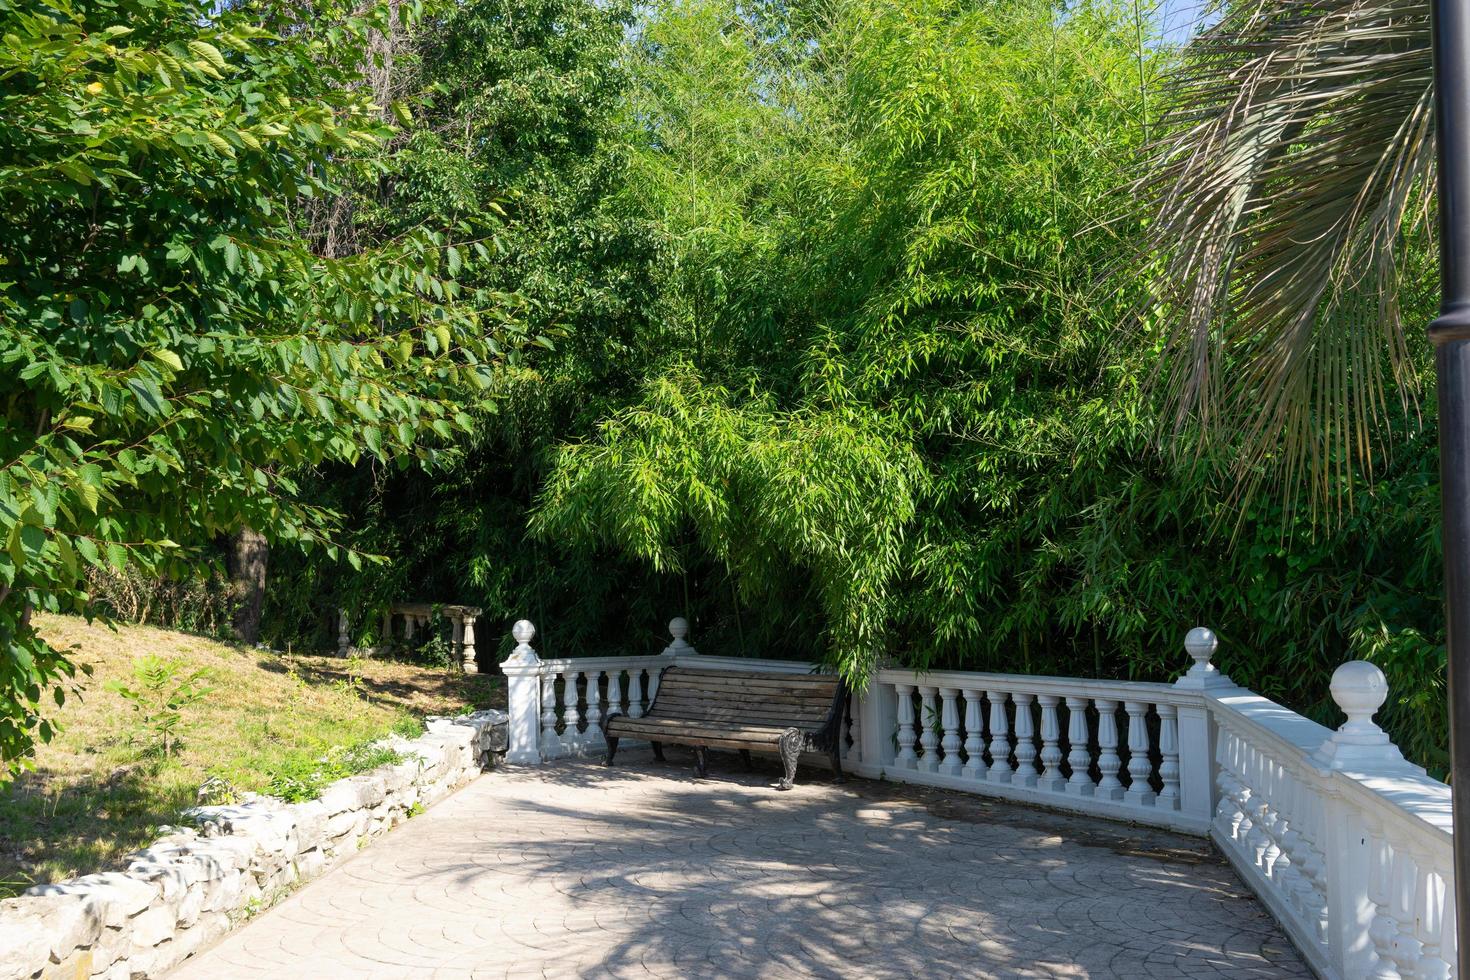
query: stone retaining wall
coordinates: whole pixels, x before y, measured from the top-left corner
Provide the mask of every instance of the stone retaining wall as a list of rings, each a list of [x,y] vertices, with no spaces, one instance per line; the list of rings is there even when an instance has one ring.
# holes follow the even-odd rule
[[[429,719],[426,733],[412,740],[390,739],[405,761],[331,783],[317,800],[294,804],[264,797],[237,804],[199,807],[185,814],[196,826],[176,829],[128,859],[127,871],[101,873],[32,888],[19,897],[0,902],[0,977],[7,980],[158,977],[279,898],[297,883],[312,878],[475,776],[505,749],[506,715],[498,711],[486,711],[462,717]]]

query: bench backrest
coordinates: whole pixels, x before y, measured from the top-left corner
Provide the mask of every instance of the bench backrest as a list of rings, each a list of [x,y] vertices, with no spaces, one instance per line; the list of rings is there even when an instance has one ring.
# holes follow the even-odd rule
[[[655,700],[647,713],[648,717],[795,727],[811,732],[817,732],[837,724],[834,717],[843,707],[841,679],[836,675],[763,672],[703,668],[678,665],[667,668],[662,672]]]

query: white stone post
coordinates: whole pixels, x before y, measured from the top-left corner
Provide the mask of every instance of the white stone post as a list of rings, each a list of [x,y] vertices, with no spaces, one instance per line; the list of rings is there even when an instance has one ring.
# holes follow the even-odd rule
[[[463,671],[467,674],[477,674],[478,670],[474,628],[476,617],[466,614],[463,619],[462,644],[461,654]],[[534,635],[534,628],[531,629]]]
[[[1193,815],[1205,824],[1212,818],[1215,808],[1215,733],[1211,714],[1202,697],[1200,704],[1181,704],[1177,706],[1177,731],[1179,746],[1179,807],[1181,813]],[[1235,684],[1212,664],[1212,657],[1218,645],[1216,635],[1206,627],[1195,627],[1187,633],[1184,645],[1195,664],[1174,683],[1178,689],[1205,693],[1237,688]]]
[[[878,668],[874,668],[866,689],[853,695],[857,699],[852,709],[861,743],[860,756],[866,775],[878,776],[884,768],[893,765],[897,754],[893,737],[898,725],[898,705],[890,686],[883,684],[878,677]]]
[[[507,763],[540,765],[539,734],[541,707],[541,661],[529,643],[536,633],[533,624],[527,620],[519,620],[511,631],[518,644],[500,667],[507,680],[507,694],[509,721]]]
[[[688,621],[682,617],[676,617],[668,623],[668,629],[672,639],[669,645],[662,651],[662,655],[676,658],[680,657],[697,656],[698,652],[686,639],[690,629]]]
[[[1357,808],[1334,791],[1335,770],[1350,769],[1358,776],[1423,771],[1409,764],[1372,717],[1388,697],[1388,685],[1380,668],[1364,660],[1344,663],[1335,670],[1330,683],[1331,696],[1348,718],[1311,758],[1325,802],[1323,814],[1326,836],[1322,853],[1328,910],[1329,947],[1334,967],[1345,977],[1367,976],[1393,969],[1388,957],[1396,924],[1390,910],[1391,849],[1382,825],[1369,825]]]

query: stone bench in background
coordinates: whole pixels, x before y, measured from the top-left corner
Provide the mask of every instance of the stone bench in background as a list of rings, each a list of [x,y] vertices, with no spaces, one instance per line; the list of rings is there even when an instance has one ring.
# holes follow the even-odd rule
[[[475,645],[475,624],[482,611],[479,607],[456,604],[410,603],[394,603],[383,615],[379,642],[373,653],[386,654],[400,641],[405,645],[411,644],[417,635],[432,626],[436,613],[451,623],[451,645],[453,653],[459,660],[465,673],[470,674],[478,673],[477,656]],[[351,620],[349,612],[343,608],[338,615],[338,655],[346,657],[352,649],[350,632]],[[395,635],[395,624],[399,624],[399,631]]]

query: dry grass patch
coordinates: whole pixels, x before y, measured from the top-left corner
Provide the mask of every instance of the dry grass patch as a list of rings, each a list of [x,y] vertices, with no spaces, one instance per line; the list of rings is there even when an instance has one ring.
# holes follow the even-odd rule
[[[38,623],[45,638],[93,670],[56,716],[63,729],[53,742],[38,749],[36,769],[0,790],[0,896],[43,882],[104,869],[152,839],[158,825],[173,822],[180,810],[195,803],[198,785],[215,775],[241,790],[266,791],[277,774],[304,769],[335,746],[353,745],[382,735],[397,725],[406,730],[425,714],[454,714],[472,708],[505,706],[502,679],[492,674],[473,677],[403,662],[277,654],[145,626],[120,626],[115,630],[74,617],[41,616]],[[204,667],[214,690],[199,703],[184,709],[178,751],[164,759],[138,725],[136,711],[108,682],[134,685],[134,662],[148,654],[179,662],[184,673]]]

